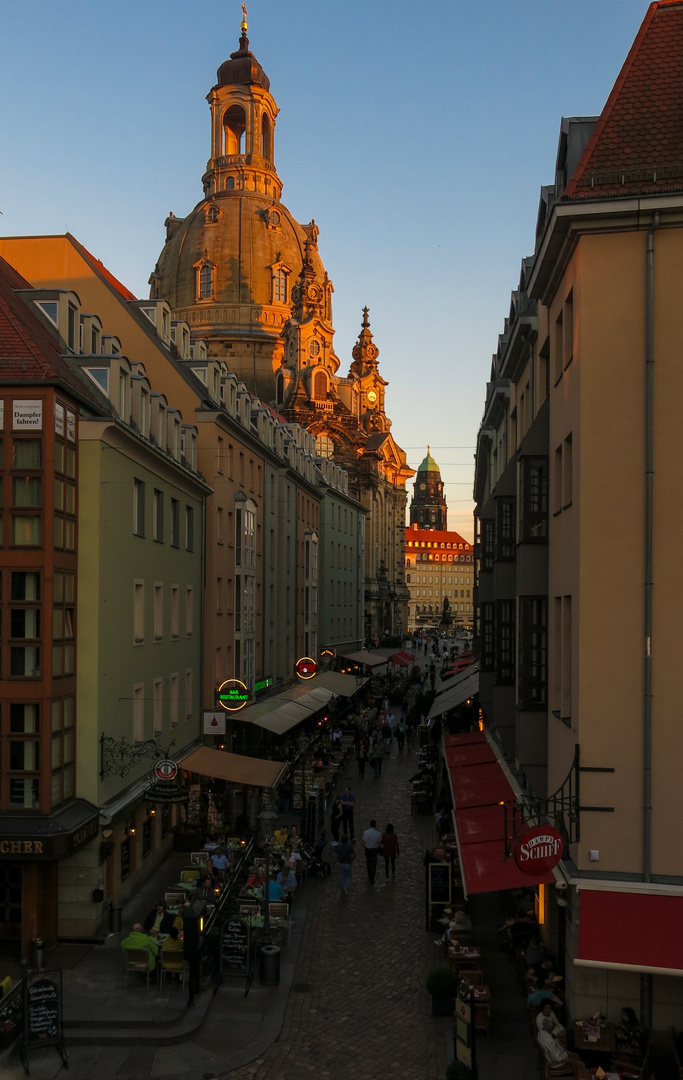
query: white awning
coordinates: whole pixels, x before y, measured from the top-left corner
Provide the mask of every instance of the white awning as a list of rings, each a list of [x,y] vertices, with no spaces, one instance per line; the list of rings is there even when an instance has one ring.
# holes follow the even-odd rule
[[[436,695],[429,712],[427,723],[446,712],[456,707],[479,692],[479,672],[470,673],[468,669],[461,677],[448,685],[447,689]]]

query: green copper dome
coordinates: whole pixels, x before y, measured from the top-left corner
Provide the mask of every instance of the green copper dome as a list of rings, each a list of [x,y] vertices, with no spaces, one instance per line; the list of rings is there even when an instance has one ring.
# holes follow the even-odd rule
[[[439,467],[429,452],[430,448],[428,445],[428,453],[421,463],[418,468],[418,473],[427,472],[435,472],[440,473]]]

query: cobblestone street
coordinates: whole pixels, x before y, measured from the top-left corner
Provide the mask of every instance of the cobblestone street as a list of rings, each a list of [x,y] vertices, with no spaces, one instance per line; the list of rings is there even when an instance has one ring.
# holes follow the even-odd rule
[[[242,1068],[223,1074],[224,1080],[286,1080],[315,1072],[319,1077],[371,1079],[390,1076],[436,1080],[445,1078],[447,1042],[451,1037],[451,1021],[433,1019],[424,983],[426,972],[436,961],[432,935],[425,931],[425,890],[422,860],[426,843],[435,839],[432,817],[411,817],[408,777],[416,770],[416,756],[398,756],[394,747],[378,781],[367,771],[364,779],[357,778],[353,761],[349,775],[357,800],[355,823],[357,857],[354,864],[351,895],[341,897],[336,870],[328,881],[311,881],[306,887],[316,898],[309,900],[309,911],[281,1033],[266,1054]],[[375,886],[368,883],[361,836],[373,816],[380,830],[393,821],[400,845],[395,881],[385,879],[383,859],[379,860]]]

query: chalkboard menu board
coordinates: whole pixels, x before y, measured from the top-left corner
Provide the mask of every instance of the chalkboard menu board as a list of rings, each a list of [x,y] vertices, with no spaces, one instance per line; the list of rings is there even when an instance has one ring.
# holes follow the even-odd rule
[[[25,1015],[26,1041],[29,1046],[42,1045],[49,1045],[59,1040],[61,1033],[61,979],[58,972],[46,972],[37,976],[33,981],[29,980],[26,990]]]
[[[223,973],[234,973],[247,975],[249,970],[249,925],[241,919],[233,919],[223,925],[221,933],[221,969]]]
[[[429,895],[428,899],[430,904],[448,904],[451,900],[451,870],[450,863],[446,862],[430,862],[428,868],[428,881]]]

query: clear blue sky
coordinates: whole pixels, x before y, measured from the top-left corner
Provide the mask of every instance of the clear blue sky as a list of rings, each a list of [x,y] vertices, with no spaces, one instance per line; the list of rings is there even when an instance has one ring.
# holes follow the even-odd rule
[[[345,368],[367,303],[378,348],[394,435],[415,468],[430,442],[446,483],[450,526],[471,537],[473,453],[491,361],[523,256],[531,253],[540,185],[552,181],[560,117],[599,114],[647,9],[645,0],[488,0],[467,4],[454,0],[420,4],[397,0],[278,0],[249,0],[248,9],[250,46],[267,72],[279,108],[274,151],[285,203],[302,223],[316,217],[321,255],[334,285],[335,346]],[[20,4],[3,0],[0,78],[0,230],[7,235],[72,232],[140,297],[148,294],[147,280],[164,241],[163,221],[169,210],[183,217],[202,197],[201,178],[209,153],[209,111],[205,98],[220,63],[237,47],[241,5],[233,0],[207,5],[171,0],[38,0]]]

